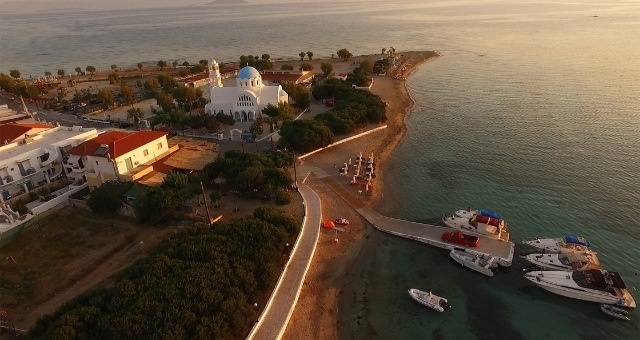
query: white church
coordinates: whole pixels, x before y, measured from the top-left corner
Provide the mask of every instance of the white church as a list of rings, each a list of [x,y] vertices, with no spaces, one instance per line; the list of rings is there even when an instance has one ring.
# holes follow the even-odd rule
[[[211,102],[205,105],[205,112],[214,115],[221,111],[227,115],[231,115],[235,121],[252,121],[261,115],[262,109],[270,104],[277,105],[281,102],[288,103],[288,94],[284,91],[280,85],[274,86],[267,86],[263,84],[261,76],[258,70],[253,67],[247,66],[239,70],[236,81],[236,87],[223,87],[218,63],[213,59],[209,67],[209,75],[211,83],[211,89],[210,94]]]

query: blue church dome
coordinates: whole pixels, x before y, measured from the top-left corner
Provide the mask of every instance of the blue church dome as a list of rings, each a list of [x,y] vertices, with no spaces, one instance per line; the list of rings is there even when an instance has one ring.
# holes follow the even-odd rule
[[[246,66],[239,70],[237,77],[237,78],[242,79],[247,79],[256,78],[260,77],[260,74],[258,70],[250,66]]]

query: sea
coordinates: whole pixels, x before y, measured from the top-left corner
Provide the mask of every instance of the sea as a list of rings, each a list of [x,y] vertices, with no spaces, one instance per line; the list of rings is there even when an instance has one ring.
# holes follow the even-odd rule
[[[407,135],[384,165],[385,179],[378,211],[388,216],[436,224],[443,214],[471,206],[499,211],[505,218],[518,255],[525,250],[520,245],[521,239],[576,234],[588,238],[606,270],[618,271],[636,299],[640,298],[640,236],[640,2],[620,0],[552,0],[541,2],[521,0],[390,0],[185,7],[126,11],[62,11],[31,14],[0,14],[0,73],[15,69],[34,77],[63,68],[69,74],[76,67],[132,66],[140,62],[155,64],[159,60],[196,62],[201,59],[236,61],[241,54],[270,54],[272,59],[296,59],[299,52],[313,51],[315,57],[328,57],[345,47],[355,55],[380,53],[382,49],[439,51],[440,56],[422,65],[408,80],[407,86],[416,103],[406,118]],[[544,291],[521,277],[525,262],[517,256],[512,267],[490,278],[459,267],[441,250],[370,229],[349,269],[340,292],[337,328],[340,339],[632,339],[640,335],[640,311],[631,312],[632,322],[613,321],[601,313],[596,304],[564,298]],[[414,302],[406,293],[410,287],[430,291],[447,298],[453,308],[439,314]]]

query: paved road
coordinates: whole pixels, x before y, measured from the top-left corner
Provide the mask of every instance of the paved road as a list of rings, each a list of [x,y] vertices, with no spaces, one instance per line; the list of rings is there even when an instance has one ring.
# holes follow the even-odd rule
[[[247,339],[281,339],[290,317],[294,310],[305,276],[313,257],[318,239],[321,220],[321,201],[317,194],[304,184],[299,182],[298,187],[306,206],[306,217],[298,240],[283,274],[262,315]]]

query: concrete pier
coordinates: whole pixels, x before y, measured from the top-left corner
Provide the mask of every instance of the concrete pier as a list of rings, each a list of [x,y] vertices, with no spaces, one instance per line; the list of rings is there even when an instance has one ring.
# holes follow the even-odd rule
[[[441,236],[443,232],[448,231],[457,230],[452,228],[414,222],[392,218],[384,216],[368,208],[361,208],[356,210],[364,217],[377,229],[391,234],[421,242],[441,248],[453,250],[453,249],[464,250],[469,253],[480,255],[486,255],[496,257],[497,262],[503,266],[511,266],[513,259],[515,246],[513,242],[504,241],[480,235],[473,235],[479,237],[479,243],[478,247],[472,248],[456,245],[442,241]]]

